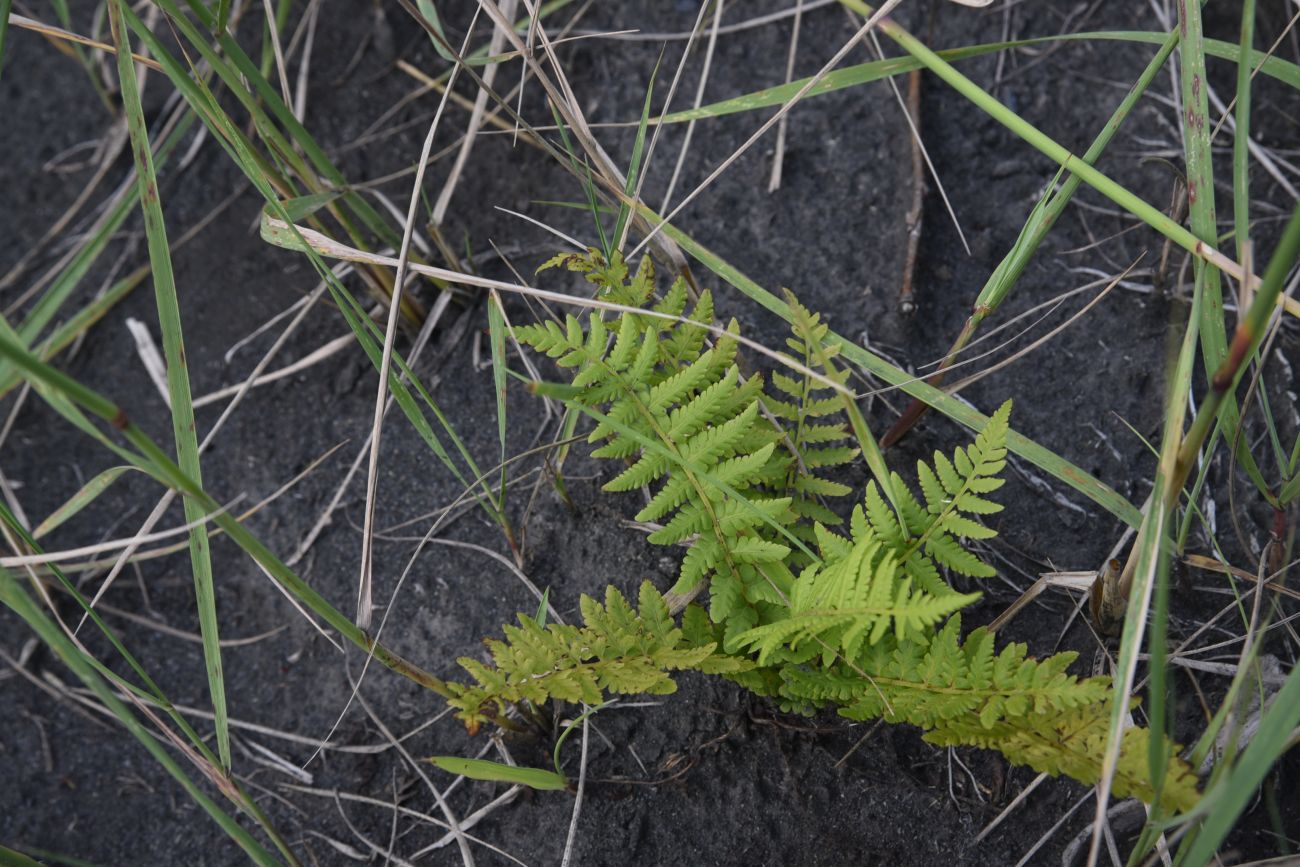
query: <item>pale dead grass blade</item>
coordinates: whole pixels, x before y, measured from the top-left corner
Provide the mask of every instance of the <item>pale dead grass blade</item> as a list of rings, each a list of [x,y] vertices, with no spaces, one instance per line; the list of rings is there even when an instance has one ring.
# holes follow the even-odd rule
[[[388,727],[360,693],[360,680],[353,681],[353,694],[371,721],[412,769],[421,779],[432,794],[439,809],[442,813],[449,829],[456,837],[462,861],[468,867],[474,867],[475,860],[469,848],[468,842],[458,820],[452,811],[443,794],[424,771],[421,765],[394,736]]]
[[[486,86],[479,89],[474,102],[466,133],[462,138],[455,160],[436,200],[432,215],[434,225],[441,226],[478,135],[487,106],[490,90],[501,67],[500,63],[490,63],[483,72],[483,80]],[[507,37],[498,25],[493,31],[489,45],[489,56],[495,56],[500,53]],[[504,18],[512,20],[515,16],[516,0],[502,0],[500,11]],[[523,89],[523,76],[528,70],[524,65],[521,70],[521,81],[518,89],[521,100]],[[536,25],[537,15],[531,17],[530,32]],[[454,81],[454,75],[446,88],[449,92]],[[468,42],[462,48],[462,56],[468,46]],[[427,157],[427,151],[421,158]]]
[[[725,4],[725,0],[717,0],[714,4],[714,14],[695,97],[693,108],[698,110],[702,103],[709,76]],[[660,209],[661,213],[667,211],[687,155],[695,128],[696,121],[692,119],[688,123],[673,171]],[[700,14],[702,15],[708,7],[708,0],[702,0]],[[689,52],[692,41],[683,56],[683,65]],[[701,22],[697,17],[696,30]],[[662,124],[656,124],[656,133]]]
[[[588,760],[588,750],[590,719],[590,710],[585,704],[581,706],[584,711],[582,726],[581,748],[579,770],[574,806],[571,817],[564,851],[561,862],[561,867],[569,867],[572,861],[573,849],[575,842],[584,797]]]
[[[378,480],[378,463],[385,410],[389,391],[388,384],[397,325],[401,310],[400,300],[407,274],[412,236],[414,232],[417,210],[421,200],[424,170],[447,100],[445,92],[424,141],[411,194],[399,252],[384,340],[369,448],[367,480],[356,623],[363,630],[369,630],[372,618],[373,576],[373,537]],[[467,32],[461,54],[467,49],[477,20],[477,12]],[[446,91],[451,91],[462,65],[456,65]],[[467,848],[464,853],[469,858]]]
[[[778,125],[771,172],[767,189],[769,193],[776,192],[781,187],[782,171],[789,120],[788,115],[782,117]],[[805,0],[796,0],[796,3],[787,58],[784,82],[787,86],[793,79],[801,23]]]
[[[0,557],[0,567],[11,568],[45,565],[73,560],[92,555],[127,548],[133,545],[160,541],[189,533],[196,528],[201,527],[228,511],[241,499],[238,498],[217,511],[175,528],[159,532],[133,536],[127,539],[37,554],[4,557]]]
[[[52,39],[76,43],[99,50],[111,55],[116,55],[116,48],[112,45],[15,13],[9,13],[8,24],[37,33]],[[131,57],[135,62],[159,71],[163,69],[159,62],[132,52]]]
[[[734,152],[717,167],[689,194],[670,212],[657,223],[627,258],[632,258],[659,235],[664,226],[669,223],[772,128],[783,117],[828,73],[838,65],[858,41],[864,37],[899,4],[902,0],[886,0],[849,41],[844,44],[819,72],[808,80],[792,98],[788,101]]]

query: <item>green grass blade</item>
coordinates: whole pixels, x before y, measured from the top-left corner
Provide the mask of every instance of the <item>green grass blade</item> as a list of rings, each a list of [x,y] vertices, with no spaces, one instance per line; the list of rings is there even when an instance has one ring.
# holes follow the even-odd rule
[[[495,291],[491,291],[487,300],[491,359],[493,369],[494,391],[497,414],[501,469],[500,473],[498,510],[504,513],[506,494],[507,470],[506,456],[507,444],[507,363],[505,355],[506,334],[507,330],[499,296]]]
[[[991,43],[935,51],[936,56],[950,63],[1006,50],[1075,41],[1115,41],[1142,44],[1163,45],[1169,34],[1141,31],[1093,31]],[[676,124],[780,106],[796,95],[809,79],[804,78],[781,85],[756,91],[694,108],[671,113],[650,123]],[[853,65],[829,72],[804,95],[806,99],[907,73],[925,67],[921,60],[906,56]],[[1300,66],[1256,49],[1248,55],[1249,67],[1300,90]],[[1217,40],[1206,39],[1204,45],[1207,54],[1235,63],[1242,55],[1239,46]]]
[[[163,744],[143,726],[132,711],[122,702],[57,625],[50,621],[31,597],[7,570],[0,570],[0,602],[24,620],[37,635],[113,714],[126,729],[185,790],[189,795],[255,863],[269,867],[280,863],[229,815],[213,802],[185,772]]]
[[[179,467],[200,487],[202,480],[199,453],[179,307],[167,235],[144,116],[121,12],[122,0],[110,0],[108,12],[117,55],[119,82],[133,150],[165,357],[169,399]],[[229,728],[209,543],[205,529],[197,526],[190,530],[190,555],[201,634],[219,754],[223,769],[229,772],[231,765]],[[186,522],[198,522],[204,512],[193,500],[184,500]]]
[[[38,539],[57,528],[93,502],[126,471],[133,469],[129,466],[115,466],[101,472],[84,485],[67,501],[53,512],[32,531],[33,538]]]
[[[629,200],[635,195],[640,171],[646,134],[649,124],[651,101],[659,66],[657,61],[647,88],[637,132],[634,142],[626,180],[625,193]],[[626,240],[625,234],[631,212],[631,207],[628,201],[620,202],[615,228],[613,235],[617,249],[622,250]]]
[[[604,228],[601,215],[602,210],[598,202],[594,184],[591,178],[590,167],[579,161],[567,127],[555,105],[548,102],[554,122],[560,133],[563,149],[569,160],[571,172],[581,180],[600,243],[600,249],[608,261],[612,254]]]
[[[4,846],[0,844],[0,865],[4,865],[4,867],[40,867],[39,863],[23,853]],[[7,7],[7,2],[0,5]],[[3,9],[3,11],[7,14],[7,9]]]
[[[443,771],[476,780],[507,783],[521,785],[538,790],[565,790],[569,783],[564,776],[553,771],[536,768],[514,766],[483,759],[465,758],[450,756],[435,756],[426,760]]]
[[[12,4],[12,0],[0,0],[0,77],[2,77],[10,12]]]
[[[12,332],[0,327],[0,354],[22,370],[56,410],[79,425],[90,423],[77,415],[83,408],[110,425],[138,450],[138,454],[116,445],[101,434],[100,439],[122,457],[163,484],[200,504],[206,517],[245,551],[275,582],[348,640],[394,671],[444,697],[450,697],[450,692],[442,681],[372,639],[291,570],[259,540],[181,470],[117,404],[34,356],[12,337]],[[64,411],[69,404],[76,404],[75,412]]]
[[[1140,526],[1129,561],[1136,564],[1131,575],[1114,682],[1117,699],[1112,703],[1108,735],[1102,767],[1092,843],[1092,864],[1100,842],[1113,778],[1120,757],[1122,738],[1131,710],[1127,700],[1133,690],[1138,662],[1148,624],[1152,600],[1158,586],[1168,581],[1171,546],[1165,543],[1181,486],[1174,481],[1196,356],[1199,305],[1203,296],[1195,295],[1192,309],[1164,405],[1162,444],[1149,507]],[[1153,724],[1149,731],[1152,753],[1151,768],[1163,767],[1168,761],[1164,729]],[[1151,641],[1166,633],[1164,621],[1153,626]],[[1164,712],[1164,694],[1162,688],[1157,707],[1157,721]]]
[[[1239,260],[1244,259],[1244,249],[1249,242],[1249,143],[1251,96],[1251,65],[1244,63],[1238,63],[1237,78],[1234,145],[1233,150],[1233,184],[1234,234]],[[1254,42],[1255,0],[1243,0],[1240,45],[1240,56],[1248,56]]]
[[[1190,227],[1197,237],[1212,245],[1217,237],[1214,178],[1210,136],[1208,96],[1201,12],[1198,2],[1180,5],[1182,92],[1184,107],[1183,131]],[[1213,377],[1229,355],[1220,271],[1199,258],[1192,259],[1196,288],[1205,295],[1199,307],[1202,320],[1199,324],[1203,365],[1207,377]],[[1240,416],[1235,394],[1224,394],[1220,412],[1224,439],[1235,448],[1238,461],[1265,498],[1271,499],[1272,495],[1244,437],[1239,436]],[[1241,142],[1248,129],[1237,131]]]
[[[446,41],[445,32],[435,5],[431,0],[416,0],[417,7],[428,23],[443,40],[430,37],[430,41],[441,58],[450,63],[455,63],[456,59],[453,55],[445,46]]]
[[[1199,832],[1179,852],[1179,864],[1201,865],[1209,863],[1247,805],[1255,798],[1259,785],[1280,756],[1292,745],[1295,727],[1300,723],[1300,667],[1295,667],[1263,715],[1254,738],[1234,766],[1201,804],[1200,811],[1207,814]]]

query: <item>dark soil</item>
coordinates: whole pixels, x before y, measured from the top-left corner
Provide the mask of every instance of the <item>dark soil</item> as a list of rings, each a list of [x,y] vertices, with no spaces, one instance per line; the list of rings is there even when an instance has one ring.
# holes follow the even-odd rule
[[[726,683],[688,675],[674,697],[597,715],[572,864],[1013,864],[1087,793],[1071,781],[1049,781],[983,842],[975,835],[1036,776],[987,752],[933,749],[913,730],[792,717]],[[770,289],[789,287],[837,328],[909,368],[942,355],[988,274],[1008,249],[1054,166],[936,80],[924,78],[921,131],[971,246],[968,256],[930,183],[917,274],[919,311],[908,319],[897,309],[913,180],[905,119],[886,83],[811,99],[792,113],[782,189],[766,193],[775,138],[763,139],[685,212],[676,224]],[[112,864],[229,864],[243,859],[236,847],[119,726],[6,669],[0,688],[5,725],[0,744],[0,843]],[[1187,314],[1175,254],[1170,298],[1119,290],[1044,348],[962,393],[985,412],[1014,396],[1013,427],[1074,461],[1140,506],[1155,463],[1137,435],[1157,439],[1169,337]],[[218,501],[258,502],[339,442],[344,448],[248,525],[287,558],[324,510],[370,428],[377,375],[356,346],[293,377],[250,393],[203,461],[204,480]],[[335,745],[384,745],[384,736],[348,693],[362,656],[337,653],[229,541],[214,543],[222,638],[274,635],[224,652],[232,717],[310,740],[331,736]],[[10,29],[0,90],[1,271],[15,263],[84,187],[88,171],[52,172],[44,164],[72,146],[102,136],[112,122],[79,67],[34,34]],[[241,728],[235,768],[305,863],[346,863],[327,837],[364,850],[363,837],[408,859],[442,833],[409,813],[394,825],[391,801],[440,819],[428,789],[393,750],[324,752],[307,766],[316,796],[288,789],[289,776],[253,761],[256,742],[301,765],[312,747]],[[252,229],[260,202],[246,193],[174,257],[195,395],[241,381],[274,340],[273,329],[225,361],[226,349],[313,288],[315,277],[300,256],[266,246]],[[572,511],[533,475],[513,488],[509,511],[522,528],[526,573],[569,619],[581,594],[671,580],[676,559],[624,524],[636,501],[599,492],[612,470],[577,451],[567,467]],[[392,63],[442,69],[427,40],[397,4],[323,4],[312,66],[308,126],[327,149],[345,147],[414,86]],[[536,602],[516,576],[478,549],[429,545],[393,601],[383,640],[442,678],[457,676],[456,657],[481,654],[480,639]],[[553,238],[495,207],[521,211],[590,239],[590,217],[537,202],[582,197],[575,182],[537,151],[490,135],[479,140],[444,227],[452,243],[484,253],[496,242],[525,276],[554,251]],[[1082,153],[1150,56],[1151,48],[1091,42],[1013,58],[968,60],[961,68],[1062,144]],[[969,618],[990,621],[1044,570],[1097,568],[1122,530],[1112,515],[1020,461],[1002,493],[993,555],[1002,571]],[[1156,234],[1114,215],[1100,195],[1084,189],[999,315],[998,322],[1093,278],[1070,268],[1151,267],[1162,251]],[[386,605],[431,513],[462,491],[397,411],[384,428],[378,526],[392,529],[376,547],[377,600]],[[0,457],[26,513],[36,522],[116,460],[30,395],[19,412]],[[419,370],[482,466],[495,464],[498,444],[486,343],[484,307],[478,299],[451,308]],[[1160,29],[1144,4],[1017,5],[1010,14],[912,3],[901,19],[936,46],[969,44],[1073,29]],[[147,283],[97,325],[63,369],[120,402],[161,443],[172,442],[168,413],[138,360],[125,320],[157,321]],[[591,122],[635,119],[661,43],[583,39],[560,51]],[[1100,167],[1157,205],[1168,203],[1181,152],[1171,107],[1147,98]],[[528,864],[557,863],[564,849],[573,795],[525,794],[471,831]],[[298,571],[344,612],[353,609],[364,496],[361,474]],[[719,38],[706,101],[781,83],[789,20]],[[190,633],[198,628],[184,555],[128,568],[104,601]],[[242,181],[228,157],[209,139],[184,171],[164,171],[161,194],[173,238],[200,220]],[[199,645],[109,614],[108,620],[179,705],[209,706]],[[132,473],[47,542],[56,549],[134,533],[159,491]],[[1089,667],[1098,645],[1065,596],[1047,594],[1005,630],[1037,652],[1073,648]],[[379,177],[413,162],[437,99],[427,95],[395,116],[405,130],[337,158],[350,181]],[[444,710],[438,697],[375,667],[360,693],[377,718],[400,736]],[[746,139],[767,113],[711,120],[697,128],[676,200]],[[581,26],[676,33],[692,26],[695,3],[597,3]],[[1296,94],[1262,76],[1255,90],[1260,144],[1295,147]],[[852,31],[843,11],[829,6],[806,14],[797,73],[812,75]],[[403,742],[412,756],[475,755],[484,744],[447,717]],[[969,435],[934,414],[888,456],[900,471]],[[1224,603],[1210,575],[1186,576],[1172,625],[1177,639]],[[273,366],[301,357],[347,330],[337,311],[321,303]],[[540,404],[513,384],[509,394],[509,453],[533,447],[543,421]],[[784,327],[733,290],[719,289],[724,314],[738,317],[747,335],[775,345]],[[479,511],[466,512],[438,535],[509,555],[500,531]],[[86,278],[83,303],[120,254],[131,267],[146,260],[137,217]],[[1278,854],[1274,829],[1261,807],[1230,840],[1238,857]],[[646,191],[659,204],[684,130],[675,126],[661,140]],[[1052,864],[1092,816],[1091,800],[1061,826],[1031,860]],[[1281,193],[1257,170],[1260,253],[1267,251]],[[1246,535],[1263,539],[1259,499],[1238,480],[1235,500]],[[1190,681],[1179,675],[1180,737],[1196,737],[1199,710]],[[450,797],[462,818],[499,794],[498,787],[470,783]],[[23,671],[74,686],[70,672],[38,647]],[[31,633],[6,612],[0,648],[16,661]],[[520,763],[545,764],[551,742],[515,739],[509,746]],[[880,433],[905,403],[887,392],[867,412]],[[1261,40],[1281,30],[1286,4],[1261,3]],[[1295,395],[1280,387],[1272,407],[1292,437]],[[11,299],[63,251],[61,238],[9,292]],[[626,159],[631,132],[600,133],[608,152]],[[674,106],[688,104],[702,63],[692,58]],[[160,112],[168,85],[151,74],[146,109]],[[458,109],[445,119],[438,146],[450,143],[467,119]],[[1225,539],[1229,469],[1214,469]],[[1283,801],[1285,833],[1300,838],[1300,806]],[[1295,758],[1278,770],[1278,791],[1297,791]],[[444,14],[456,43],[470,15],[461,7]],[[779,4],[729,5],[729,23]],[[420,863],[458,863],[455,845],[427,854]],[[404,210],[410,179],[381,186]],[[1081,305],[1077,296],[1033,332],[1037,336]],[[1216,64],[1213,84],[1230,95],[1232,67]],[[576,282],[548,271],[540,285],[581,291]],[[74,25],[89,32],[93,8],[74,3]],[[1277,344],[1294,362],[1299,355],[1293,330]],[[672,41],[662,68],[673,70],[685,43]],[[532,84],[524,114],[546,118]],[[365,37],[374,43],[345,77],[347,63]],[[507,863],[488,848],[474,848],[478,864]],[[1225,685],[1205,674],[1198,683],[1213,699]],[[489,258],[483,273],[510,280],[510,270]],[[429,172],[431,198],[446,172],[446,160]],[[1226,11],[1215,32],[1235,40],[1235,25]],[[218,418],[214,407],[199,411],[200,433]],[[376,799],[381,806],[331,798],[333,792]],[[127,177],[124,156],[104,189]],[[177,506],[160,527],[184,522]],[[565,747],[576,768],[577,738]]]

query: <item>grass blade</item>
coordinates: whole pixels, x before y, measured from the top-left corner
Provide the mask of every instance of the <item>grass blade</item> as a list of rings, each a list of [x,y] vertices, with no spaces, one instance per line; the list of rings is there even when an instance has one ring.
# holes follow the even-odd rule
[[[116,46],[119,81],[135,163],[166,363],[168,390],[178,462],[185,475],[201,486],[202,482],[197,438],[179,308],[167,234],[160,203],[147,130],[121,12],[122,0],[111,0],[108,11],[113,39]],[[205,529],[195,526],[190,533],[190,555],[201,634],[219,754],[223,769],[229,772],[231,765],[229,729],[209,543]],[[186,498],[183,506],[187,522],[198,522],[205,514],[198,504]]]
[[[507,473],[506,451],[507,447],[507,363],[505,355],[506,327],[499,294],[492,290],[487,300],[489,329],[489,337],[497,415],[501,470],[500,473],[498,510],[503,513],[505,508]]]
[[[1239,62],[1237,72],[1235,123],[1233,155],[1233,185],[1234,231],[1238,259],[1243,261],[1247,258],[1244,251],[1249,242],[1249,142],[1251,99],[1251,64]],[[1247,56],[1254,44],[1255,0],[1243,0],[1240,45],[1240,56]]]
[[[626,197],[630,200],[636,193],[646,134],[649,123],[651,101],[660,62],[656,62],[646,94],[628,169],[625,190]],[[628,229],[631,207],[628,201],[621,201],[619,207],[614,233],[616,249],[621,251],[626,242],[626,233]]]
[[[1151,602],[1158,585],[1167,583],[1172,546],[1167,544],[1168,528],[1182,486],[1176,482],[1178,457],[1195,364],[1199,322],[1198,309],[1203,297],[1200,293],[1194,295],[1192,308],[1165,403],[1162,442],[1150,503],[1138,532],[1125,572],[1131,579],[1126,596],[1127,603],[1114,679],[1116,700],[1112,703],[1108,735],[1096,801],[1096,811],[1088,864],[1095,866],[1105,826],[1111,787],[1120,757],[1123,732],[1129,721],[1130,710],[1128,699],[1133,690],[1139,658],[1148,624]],[[1166,760],[1163,729],[1153,724],[1150,729],[1153,767]],[[1152,641],[1165,635],[1165,623],[1153,624]],[[1163,713],[1163,701],[1156,710]]]
[[[7,570],[0,569],[0,601],[25,621],[37,635],[95,695],[168,773],[180,783],[190,797],[212,817],[255,863],[268,866],[280,863],[229,815],[207,796],[185,772],[159,739],[143,726],[137,717],[119,698],[59,627],[49,620],[30,596]]]
[[[3,72],[3,63],[5,55],[6,39],[8,30],[10,10],[11,10],[12,0],[0,0],[0,76]]]
[[[1255,797],[1260,783],[1278,759],[1292,743],[1296,726],[1300,723],[1300,666],[1292,670],[1282,688],[1275,696],[1261,720],[1255,736],[1238,761],[1215,789],[1201,804],[1200,810],[1208,813],[1199,831],[1179,852],[1179,864],[1203,865],[1210,862],[1222,841],[1233,828],[1242,811]]]
[[[100,473],[90,480],[67,501],[53,512],[32,531],[33,538],[38,539],[52,531],[74,516],[100,496],[105,490],[125,472],[133,468],[129,466],[114,466]]]
[[[1065,42],[1084,41],[1115,41],[1141,44],[1162,45],[1169,36],[1165,33],[1141,31],[1092,31],[983,44],[935,51],[935,55],[945,61],[953,62],[982,56],[1000,51]],[[661,119],[652,119],[650,123],[676,124],[779,106],[794,96],[809,80],[804,78],[781,85],[760,90],[690,109],[669,113]],[[805,99],[908,73],[926,65],[914,57],[906,56],[853,65],[829,72],[804,95]],[[1263,73],[1300,90],[1300,66],[1280,58],[1266,55],[1263,51],[1253,50],[1247,56],[1251,70],[1259,69]],[[1205,39],[1204,46],[1206,54],[1234,63],[1243,55],[1239,46],[1217,40]]]
[[[471,779],[495,782],[503,782],[525,786],[538,790],[565,790],[569,782],[563,775],[544,769],[514,766],[483,759],[465,758],[450,756],[434,756],[426,761],[444,771]]]

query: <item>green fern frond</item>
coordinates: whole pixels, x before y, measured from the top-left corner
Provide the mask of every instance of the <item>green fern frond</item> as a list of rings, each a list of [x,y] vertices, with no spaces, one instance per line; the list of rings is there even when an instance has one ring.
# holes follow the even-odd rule
[[[1035,713],[1008,719],[986,728],[970,718],[958,718],[944,722],[923,737],[929,742],[941,746],[969,745],[999,751],[1011,761],[1054,776],[1065,775],[1090,786],[1100,781],[1112,703],[1108,700],[1048,713]],[[1148,803],[1154,802],[1157,788],[1152,782],[1149,759],[1150,731],[1135,726],[1126,729],[1122,737],[1120,756],[1112,785],[1112,793],[1119,797],[1136,797]],[[1173,755],[1159,789],[1161,804],[1173,811],[1189,811],[1199,801],[1196,776],[1188,763]]]
[[[636,515],[638,520],[663,524],[648,537],[653,544],[690,544],[674,590],[684,595],[719,573],[726,573],[737,606],[749,608],[773,596],[770,586],[751,586],[765,580],[750,567],[782,563],[791,553],[790,527],[810,511],[800,507],[813,496],[846,493],[848,489],[804,471],[794,474],[812,486],[785,492],[793,457],[776,446],[786,438],[762,412],[763,384],[759,376],[742,379],[736,363],[735,323],[708,347],[713,307],[711,296],[704,291],[684,322],[627,313],[608,322],[593,314],[585,324],[578,318],[515,329],[519,339],[573,370],[574,402],[595,410],[598,422],[589,436],[596,457],[631,459],[631,464],[605,486],[612,492],[654,487],[649,504]],[[612,298],[648,298],[653,272],[644,263],[629,287],[615,285],[628,274],[618,255],[609,266],[595,252],[554,261],[582,274]],[[832,427],[822,423],[816,430],[817,447],[808,449],[808,462],[817,469],[837,465],[851,457],[851,450],[836,446]],[[653,308],[658,312],[681,317],[687,309],[687,290],[679,280]],[[715,612],[731,608],[726,603],[710,607]]]
[[[839,354],[838,346],[821,347],[830,329],[819,317],[803,308],[791,297],[792,306],[800,312],[792,320],[792,335],[786,343],[806,370],[798,378],[779,371],[772,372],[772,383],[775,392],[763,401],[769,412],[786,423],[787,441],[792,460],[781,488],[795,494],[791,509],[806,522],[795,527],[794,532],[806,541],[812,540],[812,524],[839,525],[841,518],[821,502],[821,498],[848,495],[850,489],[817,473],[849,464],[860,454],[858,448],[842,444],[853,439],[845,423],[824,420],[843,415],[841,398],[824,394],[836,385],[844,386],[850,371],[830,369],[818,359],[818,350],[827,363]]]
[[[979,520],[1002,510],[989,496],[1002,486],[1011,403],[1003,403],[971,445],[917,464],[919,496],[874,453],[871,480],[841,536],[839,516],[822,501],[850,490],[826,474],[859,456],[839,415],[857,410],[839,391],[848,381],[825,322],[790,296],[794,334],[786,342],[798,363],[772,373],[767,391],[760,376],[741,376],[735,322],[713,340],[714,301],[707,291],[692,306],[680,278],[651,309],[668,317],[629,313],[606,320],[600,315],[515,328],[518,338],[572,371],[572,385],[553,390],[595,418],[593,456],[626,460],[627,466],[604,486],[612,491],[650,490],[639,521],[659,522],[648,541],[687,546],[673,592],[679,599],[709,582],[709,610],[691,605],[676,626],[663,595],[643,584],[637,611],[612,587],[603,606],[583,596],[583,626],[540,625],[525,615],[489,646],[494,664],[462,659],[475,684],[454,686],[452,703],[471,728],[502,715],[511,704],[557,699],[598,703],[606,693],[672,692],[671,672],[689,669],[720,674],[792,711],[835,705],[844,717],[914,724],[935,744],[993,748],[1017,763],[1091,783],[1099,777],[1110,707],[1117,698],[1108,678],[1070,675],[1073,652],[1032,660],[1022,643],[996,647],[993,635],[981,627],[962,639],[960,611],[980,595],[958,592],[943,580],[943,570],[975,578],[996,574],[963,544],[996,535]],[[1196,802],[1195,776],[1176,758],[1159,788],[1151,783],[1145,731],[1126,731],[1114,790],[1184,809]],[[608,262],[595,251],[549,261],[584,275],[605,298],[644,309],[654,294],[654,268],[644,259],[632,275],[618,253]]]
[[[1012,401],[1008,400],[994,414],[970,447],[957,447],[951,461],[940,452],[934,452],[934,469],[918,460],[918,478],[925,501],[925,516],[918,514],[914,500],[902,508],[909,525],[914,516],[921,528],[916,539],[909,544],[908,558],[921,550],[938,563],[959,573],[973,577],[992,577],[996,572],[959,545],[954,537],[980,539],[991,538],[995,532],[963,514],[988,515],[1001,511],[1002,506],[981,496],[997,490],[1005,483],[997,476],[1005,466],[1006,442]]]
[[[960,639],[960,615],[954,615],[942,629],[930,636],[866,647],[860,655],[848,658],[852,666],[838,666],[830,677],[797,669],[785,670],[787,696],[835,702],[844,716],[858,721],[882,717],[891,722],[905,722],[928,729],[952,719],[970,717],[986,729],[1005,719],[1068,709],[1103,700],[1111,693],[1109,679],[1097,677],[1080,680],[1066,671],[1077,655],[1069,651],[1041,660],[1027,658],[1024,644],[1012,643],[995,653],[993,635],[983,628],[974,630],[963,643]]]
[[[494,663],[490,665],[465,657],[458,662],[474,678],[475,685],[449,684],[455,696],[449,702],[472,731],[488,720],[502,716],[510,705],[529,702],[537,705],[550,699],[599,705],[607,694],[669,694],[677,689],[668,672],[690,670],[729,675],[754,667],[747,659],[716,653],[715,642],[693,643],[673,621],[662,595],[648,581],[641,584],[638,610],[634,610],[614,586],[607,587],[604,606],[587,596],[580,598],[584,627],[552,623],[543,628],[531,616],[519,614],[520,626],[503,626],[506,640],[486,641]]]
[[[927,629],[978,598],[978,594],[949,593],[937,597],[913,586],[910,578],[900,575],[898,560],[878,541],[862,540],[844,556],[821,566],[810,566],[796,580],[790,598],[790,612],[787,618],[755,628],[739,636],[738,643],[758,652],[759,665],[765,664],[775,651],[787,646],[795,650],[805,641],[816,641],[824,648],[823,663],[829,665],[837,654],[851,660],[857,658],[864,643],[874,645],[890,632],[900,643],[923,635]]]

